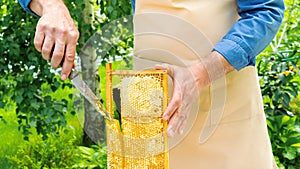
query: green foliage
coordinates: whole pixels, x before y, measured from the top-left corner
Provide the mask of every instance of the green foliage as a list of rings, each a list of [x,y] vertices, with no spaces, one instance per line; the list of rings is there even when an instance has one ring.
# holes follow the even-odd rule
[[[14,162],[10,161],[10,164],[7,157],[11,157],[16,156],[18,151],[24,150],[29,146],[34,146],[43,142],[40,135],[39,137],[34,131],[34,127],[30,130],[34,133],[30,137],[30,142],[26,141],[21,137],[23,137],[22,133],[18,129],[17,118],[15,112],[16,105],[12,105],[3,110],[0,109],[0,114],[5,112],[3,116],[7,122],[6,124],[0,122],[0,139],[0,155],[0,163],[1,169],[6,169],[17,168],[16,166],[17,164],[14,165]],[[68,130],[64,129],[64,131],[60,133],[60,137],[50,135],[50,139],[52,139],[51,143],[59,144],[59,139],[63,147],[66,143],[71,141],[73,146],[80,145],[82,141],[82,128],[77,118],[71,114],[67,114],[66,119],[67,117],[67,122]],[[61,93],[54,93],[54,95],[62,94]],[[47,145],[51,144],[48,140]],[[56,138],[58,141],[54,141]],[[43,145],[38,145],[41,147]],[[53,145],[51,147],[55,146],[57,145]]]
[[[101,0],[97,0],[97,4],[99,4],[101,12],[106,14],[108,20],[113,21],[111,20],[115,20],[130,14],[132,9],[131,8],[130,0],[105,0],[107,1]]]
[[[79,159],[76,164],[73,165],[72,168],[92,169],[96,168],[99,169],[103,169],[107,168],[107,160],[106,149],[104,146],[103,148],[100,146],[96,145],[92,145],[91,147],[78,146],[77,148],[79,152]]]
[[[35,169],[58,168],[69,168],[70,164],[75,164],[77,160],[76,156],[77,152],[76,148],[73,144],[73,140],[63,140],[57,137],[53,136],[44,141],[40,136],[36,140],[31,140],[20,146],[19,150],[17,152],[15,156],[9,157],[9,159],[14,168],[22,169],[25,168]]]
[[[300,3],[299,0],[285,0],[286,9],[285,13],[285,17],[281,27],[277,35],[267,49],[262,53],[258,59],[258,71],[264,103],[264,109],[267,116],[267,121],[269,133],[271,140],[274,156],[277,163],[280,169],[296,169],[300,168],[299,163],[300,165],[300,136],[299,117],[300,97],[299,93],[300,89],[300,58],[299,54],[300,50],[300,18],[298,17],[300,14],[299,7]]]
[[[131,24],[131,20],[124,21],[123,18],[130,18],[131,12],[131,5],[129,0],[105,0],[107,1],[99,0],[95,0],[89,1],[93,6],[93,13],[92,17],[88,18],[81,17],[83,15],[82,11],[85,7],[85,0],[76,0],[75,2],[71,1],[65,1],[65,2],[69,9],[71,15],[74,20],[78,25],[80,33],[79,45],[78,46],[77,51],[79,54],[83,47],[96,32],[101,36],[104,36],[110,41],[112,42],[108,44],[111,46],[113,45],[123,47],[127,42],[125,37],[124,39],[124,34],[128,35],[127,31],[128,27],[123,25],[125,22]],[[105,42],[102,38],[96,35],[93,37],[98,43],[93,45],[101,45],[97,48],[101,48],[109,55],[104,55],[98,52],[97,54],[103,57],[109,58],[114,56],[114,53],[110,53],[109,50],[105,50],[111,48],[100,46]],[[134,44],[131,42],[129,45],[131,48]],[[86,22],[85,19],[88,19],[92,22]],[[118,49],[118,51],[123,51],[122,49]],[[132,36],[132,30],[130,34]],[[104,34],[109,35],[108,37]],[[103,30],[106,30],[102,33],[102,32]],[[117,32],[114,31],[117,30]],[[102,43],[99,43],[101,41]]]
[[[61,168],[70,169],[72,168],[77,169],[95,169],[93,168],[101,169],[106,168],[106,150],[104,146],[100,146],[94,145],[90,147],[78,146],[76,144],[77,138],[65,139],[64,138],[51,135],[53,136],[49,136],[47,140],[44,140],[40,137],[33,139],[27,142],[20,146],[16,154],[8,157],[9,161],[14,168],[18,169],[22,169],[26,168],[31,169],[46,169],[50,168],[57,169]]]
[[[259,56],[261,57],[258,63],[258,72],[261,79],[261,88],[264,101],[265,110],[266,114],[270,116],[275,115],[287,115],[291,114],[291,110],[290,103],[299,93],[299,87],[300,81],[299,77],[300,73],[299,69],[300,67],[300,58],[299,54],[300,50],[300,45],[299,41],[300,35],[300,28],[299,21],[300,23],[299,13],[299,0],[294,1],[290,0],[286,2],[286,7],[285,18],[281,27],[277,35],[273,41],[267,49]]]
[[[133,33],[132,16],[127,16],[111,22],[103,26],[101,30],[94,34],[92,38],[90,38],[88,42],[91,42],[91,44],[96,51],[98,58],[101,63],[101,65],[103,65],[108,62],[122,60],[126,62],[129,65],[131,61],[131,57],[133,52]]]
[[[275,153],[274,157],[276,161],[280,168],[281,169],[296,169],[300,168],[300,118],[296,116],[292,117],[288,116],[274,116],[268,118],[267,121],[269,132],[270,137],[272,141],[272,147]]]

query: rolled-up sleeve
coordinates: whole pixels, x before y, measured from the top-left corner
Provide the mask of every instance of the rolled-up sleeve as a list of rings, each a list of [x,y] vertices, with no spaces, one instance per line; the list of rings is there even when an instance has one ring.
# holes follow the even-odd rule
[[[30,5],[31,0],[18,0],[19,3],[24,10],[29,13],[35,16],[39,16],[37,15],[29,8],[29,3]]]
[[[132,9],[133,14],[135,11],[135,0],[129,0],[131,1]]]
[[[237,4],[239,8],[238,12],[241,18],[236,22],[230,30],[216,45],[214,49],[223,55],[227,60],[235,69],[239,70],[249,65],[255,65],[256,56],[271,42],[278,30],[281,24],[283,18],[284,8],[284,4],[283,0],[238,0]]]

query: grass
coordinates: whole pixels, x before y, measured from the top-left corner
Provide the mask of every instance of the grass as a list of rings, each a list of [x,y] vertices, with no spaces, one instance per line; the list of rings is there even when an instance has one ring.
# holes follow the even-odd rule
[[[25,142],[23,139],[22,131],[21,133],[18,129],[18,126],[17,119],[15,111],[15,106],[10,106],[10,108],[6,109],[0,109],[0,115],[2,115],[5,122],[0,120],[0,168],[3,169],[12,169],[12,167],[7,158],[9,156],[11,156],[17,153],[19,146],[22,146]],[[75,138],[76,140],[76,144],[79,145],[82,143],[82,138],[83,128],[77,116],[71,115],[69,112],[66,116],[67,121],[67,125],[66,130],[67,128],[68,132],[62,132],[61,137],[65,140],[70,140],[71,138]],[[36,139],[37,135],[36,134],[32,134],[30,139]],[[33,128],[31,132],[35,133]],[[71,92],[69,91],[64,91],[65,92]],[[59,91],[59,92],[63,92],[63,91]]]
[[[22,134],[18,129],[17,119],[16,117],[14,108],[11,108],[7,110],[0,109],[0,114],[2,114],[4,119],[5,119],[6,123],[0,121],[0,165],[2,169],[9,169],[11,168],[7,159],[6,158],[7,156],[12,155],[16,153],[18,149],[18,146],[22,144],[24,141],[22,135]]]

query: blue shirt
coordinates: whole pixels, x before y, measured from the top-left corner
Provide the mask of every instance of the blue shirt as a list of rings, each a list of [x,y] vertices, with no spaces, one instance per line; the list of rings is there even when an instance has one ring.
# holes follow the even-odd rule
[[[241,17],[232,27],[229,31],[214,47],[214,49],[224,56],[227,60],[235,69],[239,70],[247,66],[251,65],[255,65],[256,60],[256,56],[268,45],[274,37],[278,30],[281,24],[283,18],[284,10],[284,4],[283,0],[237,0],[237,4],[239,8],[238,13]],[[19,0],[19,2],[24,9],[28,12],[33,13],[28,6],[31,0]],[[131,0],[132,6],[134,12],[135,6],[135,0]]]
[[[29,2],[30,4],[31,0],[18,0],[18,1],[21,6],[25,11],[30,13],[35,16],[37,16],[29,7]]]

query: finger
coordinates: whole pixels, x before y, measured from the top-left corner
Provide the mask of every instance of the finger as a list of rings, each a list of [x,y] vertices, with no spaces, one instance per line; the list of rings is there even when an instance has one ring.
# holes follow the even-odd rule
[[[178,117],[176,122],[175,123],[173,128],[175,133],[176,131],[178,134],[182,134],[180,133],[181,125],[182,127],[186,120],[185,119],[185,118],[179,115],[178,116],[180,117]]]
[[[42,55],[45,60],[50,60],[51,56],[50,56],[54,43],[53,39],[48,36],[46,36],[42,45]]]
[[[182,112],[187,110],[183,110],[187,108],[182,106],[180,106],[182,107],[178,110],[181,112],[178,113],[179,115],[178,121],[176,125],[177,125],[176,128],[175,132],[176,130],[178,134],[182,135],[187,122],[188,117],[188,113],[186,112]]]
[[[173,95],[171,100],[168,106],[163,115],[163,119],[167,121],[177,110],[181,104],[182,102],[182,93],[180,87],[176,81],[175,80],[173,91]]]
[[[185,127],[187,123],[187,118],[185,121],[184,119],[178,128],[178,132],[181,136],[183,134]]]
[[[66,80],[70,73],[72,69],[75,65],[74,63],[76,51],[76,42],[74,43],[68,44],[66,47],[65,56],[62,68],[61,77],[62,80]]]
[[[44,33],[44,29],[45,29],[43,25],[38,22],[38,23],[35,34],[34,41],[34,45],[36,49],[40,52],[42,51],[42,46],[44,42],[45,35]]]
[[[180,85],[178,85],[175,80],[174,84],[173,93],[173,94],[172,98],[168,106],[163,115],[163,119],[167,121],[174,113],[178,108],[181,103],[182,95],[180,88],[177,87]],[[157,64],[156,66],[155,64],[155,69],[158,70],[167,70],[170,76],[174,81],[173,75],[174,77],[174,67],[168,64]]]
[[[158,70],[167,70],[170,77],[173,78],[174,76],[174,66],[167,64],[157,64],[156,66],[155,64],[155,69]]]
[[[175,134],[175,130],[174,129],[175,123],[177,120],[177,113],[178,112],[174,113],[172,117],[171,117],[169,121],[168,126],[166,133],[168,137],[173,137]]]
[[[181,131],[184,127],[186,123],[188,117],[188,113],[186,111],[186,106],[183,104],[182,104],[177,111],[177,119],[174,123],[173,127],[174,131],[180,134],[182,134],[183,131]]]
[[[63,60],[65,49],[65,44],[60,42],[56,42],[55,44],[53,53],[51,59],[51,65],[53,68],[57,68]]]
[[[156,64],[155,67],[156,70],[166,70],[169,66],[169,64],[164,63],[162,64]]]

